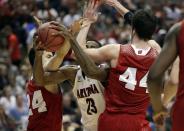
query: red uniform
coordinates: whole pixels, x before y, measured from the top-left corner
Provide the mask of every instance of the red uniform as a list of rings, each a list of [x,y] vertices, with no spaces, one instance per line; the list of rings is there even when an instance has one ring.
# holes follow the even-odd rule
[[[177,92],[175,104],[174,104],[172,112],[172,131],[184,131],[184,112],[183,114],[184,108],[184,21],[183,21],[180,31],[179,35],[178,36],[177,41],[179,52],[180,61],[180,65],[179,70],[180,68],[179,75],[179,87]]]
[[[27,131],[61,131],[62,123],[62,93],[57,94],[53,94],[49,92],[43,87],[36,86],[33,81],[29,81],[28,84],[27,89],[27,93],[29,108],[29,120],[28,124]]]
[[[108,80],[108,84],[105,90],[105,95],[106,107],[105,111],[101,115],[99,119],[99,131],[150,131],[149,124],[145,119],[146,111],[150,101],[147,89],[147,86],[146,82],[149,69],[158,54],[156,50],[152,48],[146,50],[136,49],[132,45],[128,44],[129,45],[121,45],[120,50],[118,62],[116,68],[111,68]]]

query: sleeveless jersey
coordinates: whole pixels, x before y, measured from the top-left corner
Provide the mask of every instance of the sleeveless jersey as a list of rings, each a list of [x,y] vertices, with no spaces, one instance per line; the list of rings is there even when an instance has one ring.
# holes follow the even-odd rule
[[[184,123],[183,125],[184,117],[183,111],[184,109],[184,20],[181,24],[181,26],[180,31],[176,40],[178,48],[178,51],[180,59],[179,76],[179,85],[177,93],[175,102],[173,106],[172,113],[172,131],[183,131],[184,129]]]
[[[184,87],[183,89],[184,85],[184,75],[183,77],[184,71],[184,22],[183,20],[181,27],[177,40],[179,52],[180,61],[180,65],[179,78],[179,90],[180,90],[182,91],[178,91],[177,96],[184,95]]]
[[[27,94],[29,110],[29,120],[28,124],[27,131],[61,131],[62,125],[62,95],[61,91],[59,94],[52,94],[52,93],[48,91],[43,87],[36,86],[34,82],[31,80],[30,80],[27,85]]]
[[[76,75],[74,88],[73,91],[74,94],[77,99],[81,112],[82,116],[82,118],[81,120],[84,126],[84,129],[87,131],[97,131],[97,126],[99,115],[104,111],[105,105],[103,93],[103,87],[100,82],[94,79],[88,78],[87,77],[82,75],[82,70],[80,69],[77,73]],[[91,129],[92,128],[94,129]]]
[[[156,50],[150,47],[151,48],[145,49],[136,49],[133,45],[129,44],[125,45],[120,45],[120,49],[118,61],[117,65],[115,68],[111,68],[108,80],[108,84],[106,88],[105,89],[105,93],[106,111],[110,113],[131,114],[140,116],[145,118],[146,112],[146,110],[150,101],[149,98],[147,87],[147,79],[148,71],[155,59],[158,54]]]

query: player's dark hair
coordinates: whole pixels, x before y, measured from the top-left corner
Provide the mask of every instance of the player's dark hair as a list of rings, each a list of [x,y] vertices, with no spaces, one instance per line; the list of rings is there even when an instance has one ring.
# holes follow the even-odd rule
[[[133,30],[134,28],[137,34],[140,39],[148,40],[151,39],[152,36],[156,29],[157,22],[156,17],[152,14],[154,13],[143,10],[140,10],[136,11],[133,17],[132,22]]]
[[[35,50],[32,48],[31,48],[28,54],[29,61],[32,67],[34,66],[35,56]]]

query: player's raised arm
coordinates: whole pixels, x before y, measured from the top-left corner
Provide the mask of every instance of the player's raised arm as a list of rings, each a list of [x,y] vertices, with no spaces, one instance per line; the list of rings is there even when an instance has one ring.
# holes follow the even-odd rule
[[[70,48],[70,44],[68,40],[66,38],[63,44],[62,44],[60,48],[56,51],[54,57],[52,57],[52,58],[48,63],[44,64],[44,70],[47,71],[55,71],[59,69],[59,67],[61,64],[64,58],[68,52]]]
[[[77,57],[78,62],[79,62],[82,69],[87,76],[91,78],[96,79],[100,81],[105,81],[108,75],[108,71],[104,68],[102,68],[96,65],[92,59],[84,52],[78,44],[77,41],[72,41],[71,44],[71,46],[74,52],[76,57]]]
[[[148,77],[148,84],[151,100],[152,105],[155,112],[155,113],[159,113],[163,111],[163,109],[164,109],[161,101],[161,97],[162,83],[161,78],[164,74],[168,67],[173,63],[176,58],[178,54],[178,51],[176,41],[176,37],[179,31],[180,24],[179,26],[178,24],[171,28],[171,29],[167,35],[166,37],[165,44],[159,56],[155,62],[154,63],[150,70]]]
[[[93,60],[87,55],[79,45],[76,40],[75,38],[69,31],[65,30],[66,31],[62,30],[64,31],[60,34],[65,34],[64,36],[69,39],[70,39],[71,46],[80,65],[82,69],[87,76],[91,78],[96,79],[100,81],[105,81],[107,77],[108,72],[107,71],[105,68],[101,68],[95,64]],[[85,50],[87,50],[86,48]]]
[[[123,16],[130,11],[122,5],[118,0],[104,0],[104,3],[115,8],[119,13]]]
[[[95,4],[95,0],[90,0],[88,3],[88,5],[85,5],[83,13],[83,17],[82,26],[83,26],[79,32],[76,39],[77,39],[77,41],[84,50],[86,47],[86,41],[89,29],[90,29],[92,23],[96,22],[98,18],[98,14],[97,10],[100,4],[98,0]]]

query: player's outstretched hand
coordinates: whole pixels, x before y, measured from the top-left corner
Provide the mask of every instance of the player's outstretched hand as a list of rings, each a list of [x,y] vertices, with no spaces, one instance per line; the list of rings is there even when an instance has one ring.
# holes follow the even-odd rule
[[[83,18],[89,19],[88,20],[92,23],[93,23],[97,21],[99,15],[98,11],[97,11],[101,3],[100,4],[99,0],[89,0],[88,5],[86,4],[84,8],[83,14]]]

